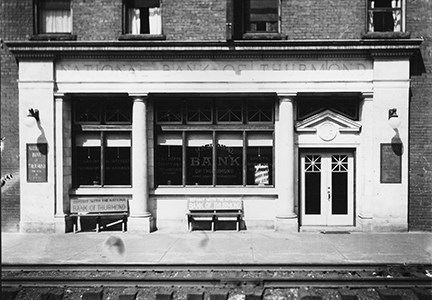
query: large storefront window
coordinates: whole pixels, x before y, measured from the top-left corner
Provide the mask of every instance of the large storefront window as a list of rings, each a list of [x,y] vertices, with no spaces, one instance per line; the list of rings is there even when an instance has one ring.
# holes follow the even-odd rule
[[[73,121],[74,125],[73,130],[74,138],[73,150],[74,186],[98,186],[131,185],[131,103],[129,99],[121,99],[115,100],[98,98],[96,99],[82,99],[74,101],[74,116]]]
[[[273,163],[274,101],[273,97],[248,99],[242,98],[218,99],[155,99],[156,114],[157,142],[155,146],[155,170],[156,186],[174,185],[181,186],[260,186],[273,185]]]

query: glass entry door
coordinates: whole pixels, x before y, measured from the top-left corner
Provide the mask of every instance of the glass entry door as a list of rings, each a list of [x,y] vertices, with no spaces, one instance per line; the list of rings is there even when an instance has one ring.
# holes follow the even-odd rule
[[[347,226],[354,225],[354,220],[353,216],[354,210],[353,198],[354,192],[354,157],[352,152],[308,152],[301,154],[301,191],[301,209],[302,225]]]

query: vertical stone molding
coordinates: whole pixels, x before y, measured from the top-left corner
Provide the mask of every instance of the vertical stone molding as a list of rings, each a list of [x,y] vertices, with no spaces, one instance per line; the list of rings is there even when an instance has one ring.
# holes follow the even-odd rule
[[[361,184],[360,191],[361,199],[359,205],[359,222],[362,228],[362,231],[372,231],[372,227],[373,211],[372,204],[374,186],[374,182],[379,181],[379,175],[373,166],[373,160],[370,151],[374,149],[373,126],[374,122],[373,109],[373,92],[368,93],[363,93],[363,104],[361,121],[362,119],[362,146],[358,150],[359,160],[363,165],[362,169],[359,173],[362,178],[356,181]]]
[[[63,170],[64,162],[64,155],[63,151],[64,145],[64,138],[63,134],[64,130],[63,125],[64,96],[65,94],[54,94],[54,102],[55,134],[55,178],[55,232],[65,232],[65,222],[64,199],[64,192],[63,194],[64,180],[63,182],[64,174]]]
[[[133,98],[132,119],[132,200],[130,203],[130,216],[128,224],[128,231],[141,231],[150,232],[150,217],[151,215],[148,208],[149,207],[148,184],[148,175],[147,134],[147,95],[129,95]]]
[[[280,96],[279,101],[279,117],[276,126],[276,164],[277,168],[276,183],[278,191],[278,202],[277,206],[278,210],[276,217],[276,230],[297,230],[298,226],[297,220],[297,216],[294,210],[295,200],[295,183],[294,136],[294,115],[293,106],[294,96]]]

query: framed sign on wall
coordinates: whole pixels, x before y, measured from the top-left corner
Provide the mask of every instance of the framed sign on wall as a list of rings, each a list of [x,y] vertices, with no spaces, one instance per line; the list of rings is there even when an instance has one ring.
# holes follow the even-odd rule
[[[44,143],[38,143],[36,144],[27,144],[26,148],[27,164],[27,182],[47,182],[47,156],[48,144]]]
[[[402,147],[403,147],[401,143],[381,143],[380,160],[380,183],[401,183],[402,177],[402,173],[401,169],[402,163]]]

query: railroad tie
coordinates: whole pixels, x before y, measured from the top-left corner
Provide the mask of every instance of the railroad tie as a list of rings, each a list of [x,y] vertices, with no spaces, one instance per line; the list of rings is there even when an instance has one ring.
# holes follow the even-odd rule
[[[81,300],[102,300],[103,292],[103,288],[97,288],[99,289],[90,290],[83,293],[82,296]]]
[[[391,289],[377,289],[378,294],[381,300],[402,300],[402,297],[395,291]]]
[[[210,295],[210,300],[227,300],[228,298],[228,293],[224,292],[218,292],[216,293],[210,294],[209,297]]]
[[[12,300],[16,297],[20,290],[19,288],[2,288],[1,291],[1,299],[4,300]]]
[[[342,300],[358,300],[358,296],[356,295],[355,295],[354,291],[350,290],[351,289],[347,289],[343,288],[345,289],[339,289],[339,295],[340,295]]]
[[[204,298],[204,293],[200,293],[196,294],[187,294],[187,300],[203,300]]]
[[[135,300],[138,292],[138,290],[134,288],[128,288],[124,290],[123,290],[121,294],[118,296],[118,300]]]
[[[164,292],[165,293],[158,293],[160,292],[156,293],[156,300],[172,300],[173,294],[173,292],[168,293]]]
[[[258,291],[257,291],[253,293],[247,294],[245,296],[245,300],[262,300],[263,298],[264,291],[263,289]]]
[[[47,292],[41,294],[40,300],[63,300],[64,290],[59,288],[58,289],[54,289]]]

